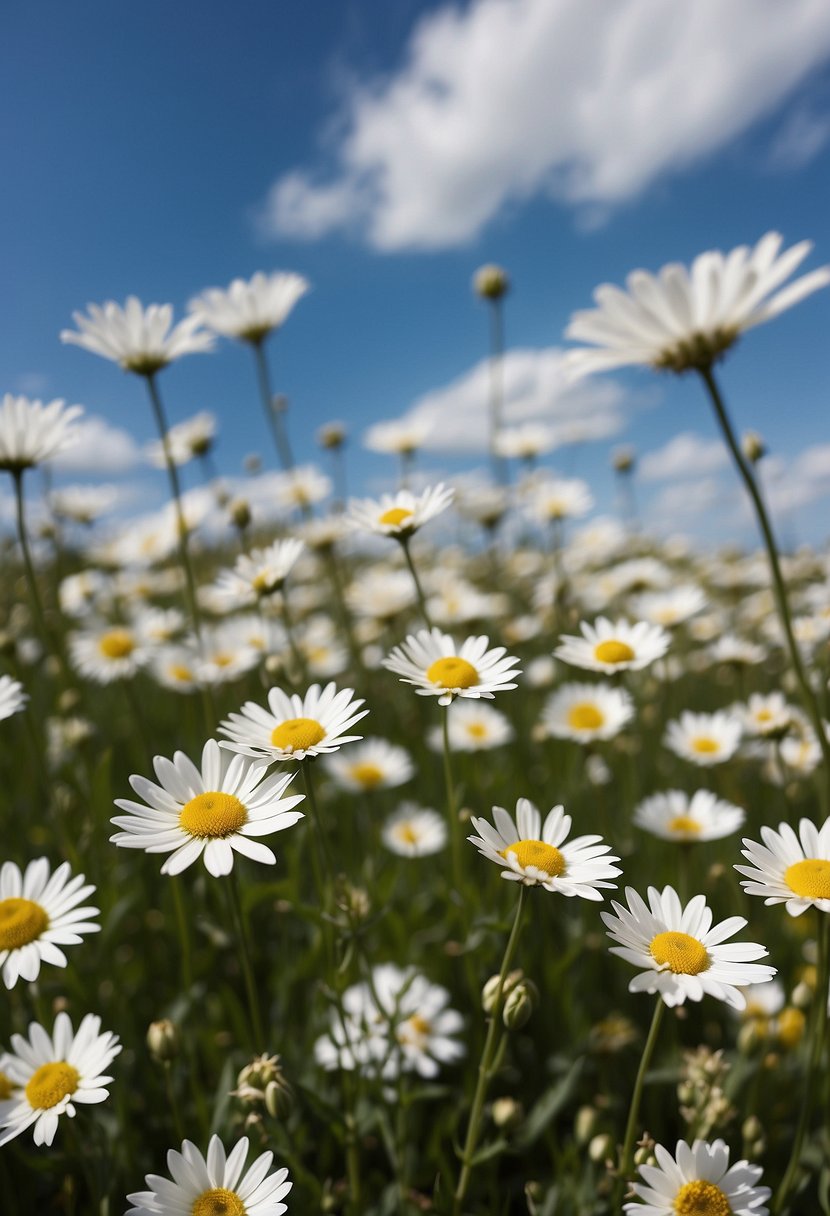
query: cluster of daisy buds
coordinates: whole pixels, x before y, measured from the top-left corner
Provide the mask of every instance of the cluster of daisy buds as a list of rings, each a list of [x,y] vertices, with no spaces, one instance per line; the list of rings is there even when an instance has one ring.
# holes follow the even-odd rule
[[[731,1067],[724,1059],[721,1051],[712,1052],[707,1046],[700,1046],[696,1050],[684,1052],[681,1077],[678,1087],[680,1113],[693,1137],[707,1139],[712,1131],[724,1127],[734,1116],[735,1112],[724,1092],[723,1085]]]
[[[232,1093],[246,1107],[252,1108],[251,1114],[258,1114],[257,1107],[263,1110],[274,1119],[287,1117],[293,1106],[294,1094],[291,1086],[286,1079],[281,1067],[279,1055],[261,1054],[242,1069],[237,1078],[237,1087]]]

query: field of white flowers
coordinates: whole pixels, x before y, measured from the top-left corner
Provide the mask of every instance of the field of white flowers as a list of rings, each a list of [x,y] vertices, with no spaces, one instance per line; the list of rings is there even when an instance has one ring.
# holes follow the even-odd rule
[[[131,373],[129,387],[153,412],[170,484],[169,515],[105,529],[106,495],[92,487],[52,493],[45,524],[31,525],[31,500],[51,459],[73,442],[80,408],[7,395],[0,405],[0,465],[17,494],[17,535],[6,544],[0,693],[3,841],[0,875],[0,1183],[3,1215],[262,1216],[297,1213],[577,1216],[752,1216],[830,1212],[828,1020],[830,969],[830,744],[828,737],[830,586],[825,552],[780,553],[757,475],[763,441],[734,433],[725,386],[752,348],[736,339],[830,282],[827,268],[791,278],[810,249],[769,234],[756,244],[602,287],[571,323],[573,377],[631,364],[699,378],[759,524],[758,552],[712,555],[652,540],[633,512],[592,525],[590,486],[540,465],[545,434],[502,425],[500,391],[502,270],[483,267],[475,286],[492,316],[489,479],[472,485],[409,483],[419,439],[404,427],[386,427],[386,450],[400,458],[401,486],[380,499],[344,500],[336,484],[345,433],[334,424],[318,434],[336,483],[319,468],[295,466],[291,438],[301,425],[274,393],[268,345],[308,287],[296,274],[261,275],[198,295],[177,324],[169,306],[91,305],[61,337]],[[228,339],[249,347],[274,454],[283,509],[280,525],[261,525],[243,497],[227,500],[211,460],[215,424],[205,415],[172,425],[163,369]],[[201,460],[216,529],[204,530],[179,471]],[[636,461],[625,451],[616,460],[623,503],[636,485]]]

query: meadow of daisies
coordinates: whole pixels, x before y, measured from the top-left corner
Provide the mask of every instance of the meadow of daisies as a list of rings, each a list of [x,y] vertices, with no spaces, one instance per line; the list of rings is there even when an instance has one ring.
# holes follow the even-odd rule
[[[492,316],[490,467],[477,482],[434,483],[417,476],[418,434],[392,423],[382,433],[399,486],[379,499],[348,499],[337,490],[346,434],[337,424],[320,431],[320,466],[296,466],[292,446],[301,423],[274,392],[271,340],[308,288],[297,274],[263,274],[197,295],[176,324],[170,306],[91,304],[60,337],[107,361],[154,418],[171,497],[165,515],[107,524],[102,490],[75,486],[33,507],[51,460],[76,439],[81,408],[5,395],[0,406],[0,468],[16,495],[16,533],[6,543],[0,699],[4,848],[0,873],[0,1183],[3,1214],[274,1216],[286,1211],[382,1216],[393,1213],[692,1216],[830,1213],[830,1069],[826,1060],[830,955],[830,751],[827,696],[830,589],[825,553],[780,553],[757,475],[762,440],[734,432],[727,395],[752,347],[731,352],[737,338],[830,282],[827,268],[792,277],[810,249],[769,234],[756,244],[597,288],[594,309],[573,316],[573,377],[630,364],[697,377],[758,521],[758,551],[722,556],[653,540],[632,512],[590,523],[591,487],[553,472],[544,430],[502,424],[499,325],[509,280],[497,266],[479,271],[474,287]],[[212,458],[214,419],[179,419],[163,369],[192,355],[219,358],[230,341],[250,351],[251,416],[282,512],[267,523],[243,494],[229,499]],[[622,503],[634,492],[636,460],[618,454]],[[205,472],[201,495],[181,490],[191,461]]]

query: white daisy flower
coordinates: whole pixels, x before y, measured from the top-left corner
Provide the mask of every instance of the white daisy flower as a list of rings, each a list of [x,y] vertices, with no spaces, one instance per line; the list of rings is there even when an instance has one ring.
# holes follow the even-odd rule
[[[261,654],[250,642],[248,638],[241,637],[234,621],[227,621],[214,628],[202,629],[199,644],[193,639],[193,647],[198,650],[197,675],[199,682],[210,685],[219,685],[232,682],[255,667],[261,659]]]
[[[131,679],[150,659],[152,653],[135,630],[126,625],[102,625],[71,634],[69,638],[69,654],[72,665],[81,676],[103,685],[120,679]]]
[[[761,827],[762,845],[745,838],[743,854],[750,866],[735,865],[735,869],[749,880],[741,883],[746,893],[763,897],[767,905],[784,903],[790,916],[799,916],[811,905],[823,912],[830,912],[830,818],[819,828],[806,818],[799,822],[798,834],[786,823],[780,823],[777,831],[769,827]]]
[[[767,653],[765,648],[757,644],[741,638],[733,634],[723,634],[716,639],[709,648],[709,654],[713,662],[752,666],[760,664],[766,659]]]
[[[19,474],[22,470],[41,464],[73,444],[77,439],[77,430],[72,424],[84,411],[80,405],[66,407],[64,400],[56,399],[45,405],[40,401],[6,393],[0,402],[0,469]]]
[[[118,500],[118,488],[113,485],[73,485],[54,490],[49,495],[49,505],[54,515],[59,519],[84,526],[91,526],[103,515],[112,510]]]
[[[354,528],[400,539],[407,539],[426,523],[444,511],[453,502],[454,492],[452,488],[439,483],[416,495],[405,488],[394,494],[383,494],[380,499],[352,500],[349,504],[349,518]]]
[[[123,307],[110,300],[102,306],[89,303],[87,317],[78,311],[72,314],[79,331],[65,330],[59,335],[62,342],[73,344],[117,363],[125,370],[148,377],[184,355],[211,351],[214,344],[214,336],[200,328],[201,322],[198,316],[192,315],[173,326],[173,310],[170,304],[143,306],[137,297],[130,296]]]
[[[609,673],[625,670],[640,670],[663,656],[669,648],[670,635],[660,627],[641,621],[633,625],[622,619],[613,622],[600,616],[592,625],[586,622],[580,624],[581,636],[563,635],[553,655],[572,666]]]
[[[550,427],[536,423],[525,423],[514,427],[501,429],[494,437],[493,447],[496,454],[506,459],[519,459],[531,461],[552,451],[556,445],[556,435]]]
[[[249,1149],[248,1137],[240,1138],[228,1155],[218,1135],[212,1135],[205,1157],[192,1142],[184,1140],[180,1152],[171,1149],[167,1155],[167,1166],[173,1180],[157,1175],[147,1175],[145,1181],[150,1190],[127,1195],[130,1208],[125,1216],[259,1216],[280,1216],[288,1210],[282,1201],[292,1188],[286,1167],[269,1174],[274,1158],[272,1151],[265,1151],[243,1172]]]
[[[699,1002],[706,993],[737,1009],[743,1009],[746,1003],[741,987],[770,981],[776,969],[754,961],[768,954],[764,946],[753,943],[721,944],[748,924],[744,917],[731,917],[716,926],[704,895],[696,895],[684,908],[674,888],[667,886],[661,892],[651,886],[648,890],[648,906],[633,888],[626,888],[627,908],[612,900],[613,913],[601,913],[609,935],[616,944],[610,951],[643,970],[631,980],[628,991],[657,993],[668,1006],[681,1005],[687,998]]]
[[[354,745],[346,755],[333,754],[325,760],[326,770],[340,787],[351,792],[366,792],[371,790],[393,788],[406,783],[414,776],[415,768],[410,755],[404,748],[390,743],[383,738],[369,738]]]
[[[155,654],[151,662],[150,670],[154,678],[161,686],[177,692],[186,693],[200,689],[199,666],[200,661],[197,649],[186,644],[178,646],[163,646]]]
[[[519,661],[516,657],[507,655],[504,647],[489,648],[489,637],[469,637],[458,647],[451,636],[433,628],[408,636],[403,644],[393,649],[382,664],[400,676],[402,681],[416,686],[417,695],[438,696],[440,705],[449,705],[456,697],[493,699],[494,693],[518,687],[512,679],[521,673],[515,666]]]
[[[412,456],[422,447],[433,428],[430,422],[401,419],[376,423],[369,427],[363,437],[364,446],[369,450],[377,453],[404,456]]]
[[[600,889],[616,887],[616,883],[608,881],[622,873],[613,863],[619,860],[598,835],[585,835],[566,842],[573,822],[561,805],[551,809],[543,823],[538,809],[525,797],[517,800],[515,821],[503,807],[492,807],[494,825],[482,818],[471,817],[471,824],[478,834],[467,837],[483,856],[503,867],[502,877],[529,886],[540,885],[549,891],[596,901],[602,901]]]
[[[702,842],[723,838],[738,830],[744,822],[745,814],[742,809],[718,798],[710,790],[700,789],[691,796],[681,790],[671,790],[655,794],[643,800],[635,809],[633,819],[634,824],[659,838],[684,843]]]
[[[558,520],[583,517],[594,507],[594,499],[587,484],[580,479],[546,478],[535,486],[528,503],[528,512],[543,525]]]
[[[297,694],[288,695],[277,688],[270,689],[267,710],[254,702],[247,702],[238,713],[233,713],[220,724],[219,730],[229,741],[222,744],[223,748],[272,761],[300,760],[337,751],[344,744],[357,741],[362,737],[346,733],[370,711],[359,708],[364,704],[363,699],[354,699],[354,690],[349,688],[338,690],[331,681],[322,690],[319,684],[313,684],[302,698]]]
[[[411,576],[407,571],[383,566],[360,571],[360,578],[349,585],[346,595],[348,606],[356,615],[383,623],[388,622],[409,609],[416,602],[416,592]]]
[[[575,376],[636,364],[680,372],[708,366],[734,344],[741,333],[776,316],[808,295],[830,283],[830,267],[822,267],[781,288],[813,246],[806,240],[781,253],[782,236],[770,231],[751,249],[742,245],[726,255],[716,250],[698,255],[689,271],[680,264],[665,265],[657,276],[638,269],[627,277],[627,292],[606,283],[595,290],[596,310],[575,313],[566,332],[568,337],[589,343],[592,347],[569,352],[565,366]]]
[[[433,809],[423,808],[412,802],[405,802],[384,823],[381,836],[384,846],[396,855],[413,858],[434,855],[445,848],[448,835],[445,819]]]
[[[143,803],[122,799],[115,800],[115,805],[128,814],[114,817],[110,822],[123,830],[110,837],[111,842],[122,847],[142,849],[149,853],[171,853],[161,868],[162,874],[178,874],[203,855],[206,870],[215,877],[229,875],[234,865],[234,852],[265,864],[275,864],[276,858],[272,850],[257,839],[287,829],[303,818],[302,812],[293,810],[305,795],[284,795],[294,776],[275,773],[266,777],[266,764],[224,751],[214,739],[204,743],[200,770],[183,752],[176,752],[172,761],[157,755],[152,762],[160,785],[138,775],[130,776],[130,784]]]
[[[654,1149],[657,1165],[639,1165],[639,1172],[644,1183],[632,1183],[632,1190],[643,1202],[626,1202],[624,1211],[631,1216],[768,1216],[769,1210],[766,1204],[772,1193],[769,1188],[757,1185],[762,1175],[762,1169],[742,1159],[729,1167],[730,1150],[722,1139],[711,1142],[696,1139],[691,1146],[683,1140],[677,1142],[674,1157],[661,1145],[657,1144]]]
[[[280,591],[289,573],[305,548],[303,540],[287,539],[275,542],[264,548],[258,548],[238,557],[232,571],[223,571],[217,580],[215,591],[218,598],[235,607],[252,605]]]
[[[646,593],[636,596],[631,602],[631,610],[641,618],[653,624],[668,628],[684,623],[707,607],[708,600],[701,588],[693,584],[685,584],[663,591]]]
[[[93,1104],[105,1101],[108,1096],[107,1086],[113,1079],[103,1073],[121,1049],[117,1036],[110,1032],[100,1033],[101,1019],[91,1014],[85,1015],[74,1035],[70,1017],[61,1011],[55,1019],[52,1037],[39,1023],[30,1023],[28,1040],[19,1034],[11,1035],[11,1052],[4,1055],[4,1070],[15,1089],[10,1098],[0,1102],[0,1147],[33,1125],[34,1143],[51,1145],[57,1129],[60,1116],[75,1117],[77,1104]]]
[[[746,706],[736,706],[736,711],[742,720],[744,729],[747,733],[761,738],[785,734],[793,724],[795,718],[800,716],[799,712],[788,702],[782,693],[774,692],[769,694],[751,693]]]
[[[702,767],[709,767],[729,760],[737,750],[742,736],[742,725],[738,718],[726,712],[720,711],[710,714],[684,711],[678,719],[671,720],[667,725],[663,741],[664,745],[677,755]]]
[[[23,710],[29,698],[28,694],[24,691],[23,686],[20,682],[7,675],[1,675],[0,680],[0,720],[6,719]]]
[[[185,465],[194,458],[206,456],[210,451],[215,441],[217,430],[217,419],[210,411],[201,411],[188,419],[169,427],[166,433],[167,452],[159,439],[148,444],[147,453],[152,463],[158,468],[163,469],[167,468],[167,454],[175,465],[181,466]]]
[[[281,326],[296,304],[310,289],[310,283],[298,274],[290,272],[275,272],[268,274],[258,272],[247,281],[240,278],[233,280],[227,289],[212,288],[207,289],[191,300],[188,306],[190,313],[209,329],[223,336],[258,344],[270,333]]]
[[[313,465],[295,466],[291,471],[276,475],[273,479],[273,497],[277,505],[287,510],[300,510],[306,512],[313,506],[325,500],[332,492],[333,484],[330,478]]]
[[[568,683],[556,690],[546,702],[541,721],[548,734],[556,738],[564,738],[581,742],[610,739],[616,735],[634,714],[634,703],[629,693],[623,689],[597,684]]]
[[[515,736],[514,729],[506,715],[484,700],[457,700],[447,709],[447,725],[450,747],[453,752],[472,752],[487,751],[511,742]],[[439,752],[443,749],[443,731],[441,726],[429,730],[426,741],[432,750]]]
[[[47,858],[41,858],[29,863],[23,873],[14,862],[6,861],[0,869],[0,964],[6,989],[12,989],[19,978],[29,982],[36,981],[43,963],[65,968],[67,961],[61,946],[80,944],[83,934],[99,931],[100,925],[93,922],[100,910],[91,906],[78,906],[95,891],[94,885],[84,885],[84,875],[72,877],[69,863],[64,862],[51,874]]]

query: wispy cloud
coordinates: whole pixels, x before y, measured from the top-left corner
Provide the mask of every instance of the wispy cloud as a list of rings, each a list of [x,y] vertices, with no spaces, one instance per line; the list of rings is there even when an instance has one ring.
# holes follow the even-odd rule
[[[112,425],[100,416],[86,416],[77,425],[78,440],[53,461],[55,469],[72,475],[107,476],[126,472],[145,462],[145,458],[138,444],[128,432]]]
[[[684,432],[674,437],[661,448],[644,454],[639,461],[639,476],[644,481],[668,481],[696,479],[728,465],[728,455],[721,441],[706,439],[692,432]]]

